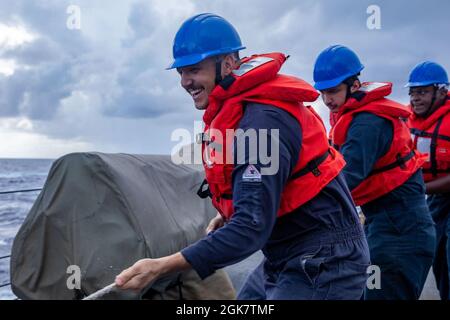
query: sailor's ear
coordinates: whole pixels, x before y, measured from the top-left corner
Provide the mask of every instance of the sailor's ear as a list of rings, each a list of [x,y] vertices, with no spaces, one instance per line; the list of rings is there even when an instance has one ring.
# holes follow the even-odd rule
[[[350,89],[351,93],[357,92],[361,87],[361,83],[359,79],[356,79],[353,83]]]
[[[222,70],[225,76],[229,74],[236,68],[236,64],[237,62],[235,57],[231,54],[227,54],[223,59],[222,64]]]
[[[443,87],[438,90],[440,95],[443,97],[447,96],[448,94],[448,89],[447,87]]]

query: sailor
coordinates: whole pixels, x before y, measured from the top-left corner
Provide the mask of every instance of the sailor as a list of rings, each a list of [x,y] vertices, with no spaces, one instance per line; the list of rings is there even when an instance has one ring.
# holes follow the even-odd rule
[[[192,268],[204,279],[216,270],[241,261],[262,248],[265,257],[259,266],[251,273],[238,295],[238,299],[360,299],[365,287],[369,262],[368,246],[353,203],[342,173],[345,163],[341,155],[329,146],[324,125],[312,108],[302,103],[317,100],[318,92],[302,79],[278,73],[287,58],[283,53],[260,54],[240,59],[238,52],[244,48],[236,29],[222,17],[208,13],[196,15],[184,22],[176,35],[173,46],[174,61],[169,68],[176,68],[181,78],[181,86],[191,95],[196,108],[204,111],[205,130],[198,140],[202,145],[206,180],[199,191],[200,197],[210,196],[219,213],[210,223],[207,237],[173,255],[156,259],[142,259],[116,277],[116,284],[123,289],[141,289],[156,278],[166,274]],[[264,154],[278,154],[275,164],[265,161]]]
[[[450,206],[450,95],[448,91],[449,82],[447,74],[444,68],[435,62],[426,61],[417,65],[411,72],[406,87],[409,87],[410,108],[413,113],[409,119],[409,124],[414,143],[419,151],[427,154],[427,161],[423,164],[423,168],[428,204],[432,218],[436,224],[436,255],[433,265],[433,269],[440,295],[442,300],[450,300],[449,286],[450,246],[449,238],[450,230],[449,220]]]
[[[331,122],[330,141],[343,155],[347,164],[343,171],[356,205],[360,206],[365,216],[365,229],[370,250],[371,263],[381,269],[381,288],[365,288],[365,299],[418,299],[420,295],[433,259],[435,236],[433,224],[425,200],[425,189],[421,169],[424,159],[414,148],[405,119],[411,114],[404,106],[387,98],[393,88],[391,83],[360,82],[358,77],[364,68],[355,52],[343,45],[334,45],[323,50],[317,58],[314,69],[315,88],[321,92],[323,101],[329,109]]]

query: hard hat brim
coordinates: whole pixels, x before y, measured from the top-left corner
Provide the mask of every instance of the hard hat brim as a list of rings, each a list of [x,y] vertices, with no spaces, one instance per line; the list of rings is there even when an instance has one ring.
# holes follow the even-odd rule
[[[358,72],[354,73],[348,73],[336,78],[329,80],[323,81],[319,81],[315,82],[314,87],[317,90],[324,90],[329,89],[335,87],[339,85],[348,78],[356,75],[364,69],[364,65],[361,65]]]
[[[176,68],[186,67],[187,66],[194,65],[208,58],[213,56],[235,52],[242,50],[246,48],[245,46],[239,46],[241,47],[229,48],[223,48],[220,50],[212,51],[200,54],[194,54],[180,57],[174,60],[169,67],[166,68],[166,70],[170,70]]]
[[[345,75],[334,79],[325,81],[317,82],[314,84],[314,88],[317,90],[324,90],[329,89],[335,87],[339,85],[346,79],[350,77],[352,75]]]
[[[430,80],[432,81],[413,82],[409,82],[404,86],[405,88],[412,87],[420,87],[433,85],[438,84],[444,84],[449,85],[449,82],[443,83],[434,81]]]

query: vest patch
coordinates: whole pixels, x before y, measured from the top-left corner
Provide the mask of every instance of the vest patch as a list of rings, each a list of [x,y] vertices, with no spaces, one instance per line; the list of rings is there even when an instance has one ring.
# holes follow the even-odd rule
[[[247,166],[247,167],[243,174],[242,179],[243,181],[248,182],[261,182],[262,178],[261,174],[258,170],[254,165],[251,164]]]
[[[417,140],[417,150],[422,153],[424,154],[428,154],[430,153],[431,143],[431,139],[426,137],[418,137]]]
[[[372,83],[367,83],[363,84],[359,90],[362,91],[366,92],[375,90],[376,89],[380,88],[387,85],[386,83],[376,82],[370,82]]]
[[[252,59],[249,61],[240,65],[239,69],[233,71],[234,75],[241,76],[254,69],[264,64],[274,60],[273,58],[267,57],[259,57]]]

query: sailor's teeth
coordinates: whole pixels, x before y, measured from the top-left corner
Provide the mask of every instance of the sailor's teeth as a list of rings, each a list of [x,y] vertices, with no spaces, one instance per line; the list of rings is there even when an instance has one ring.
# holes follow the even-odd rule
[[[203,89],[197,89],[193,90],[190,90],[191,95],[193,96],[197,96]]]

